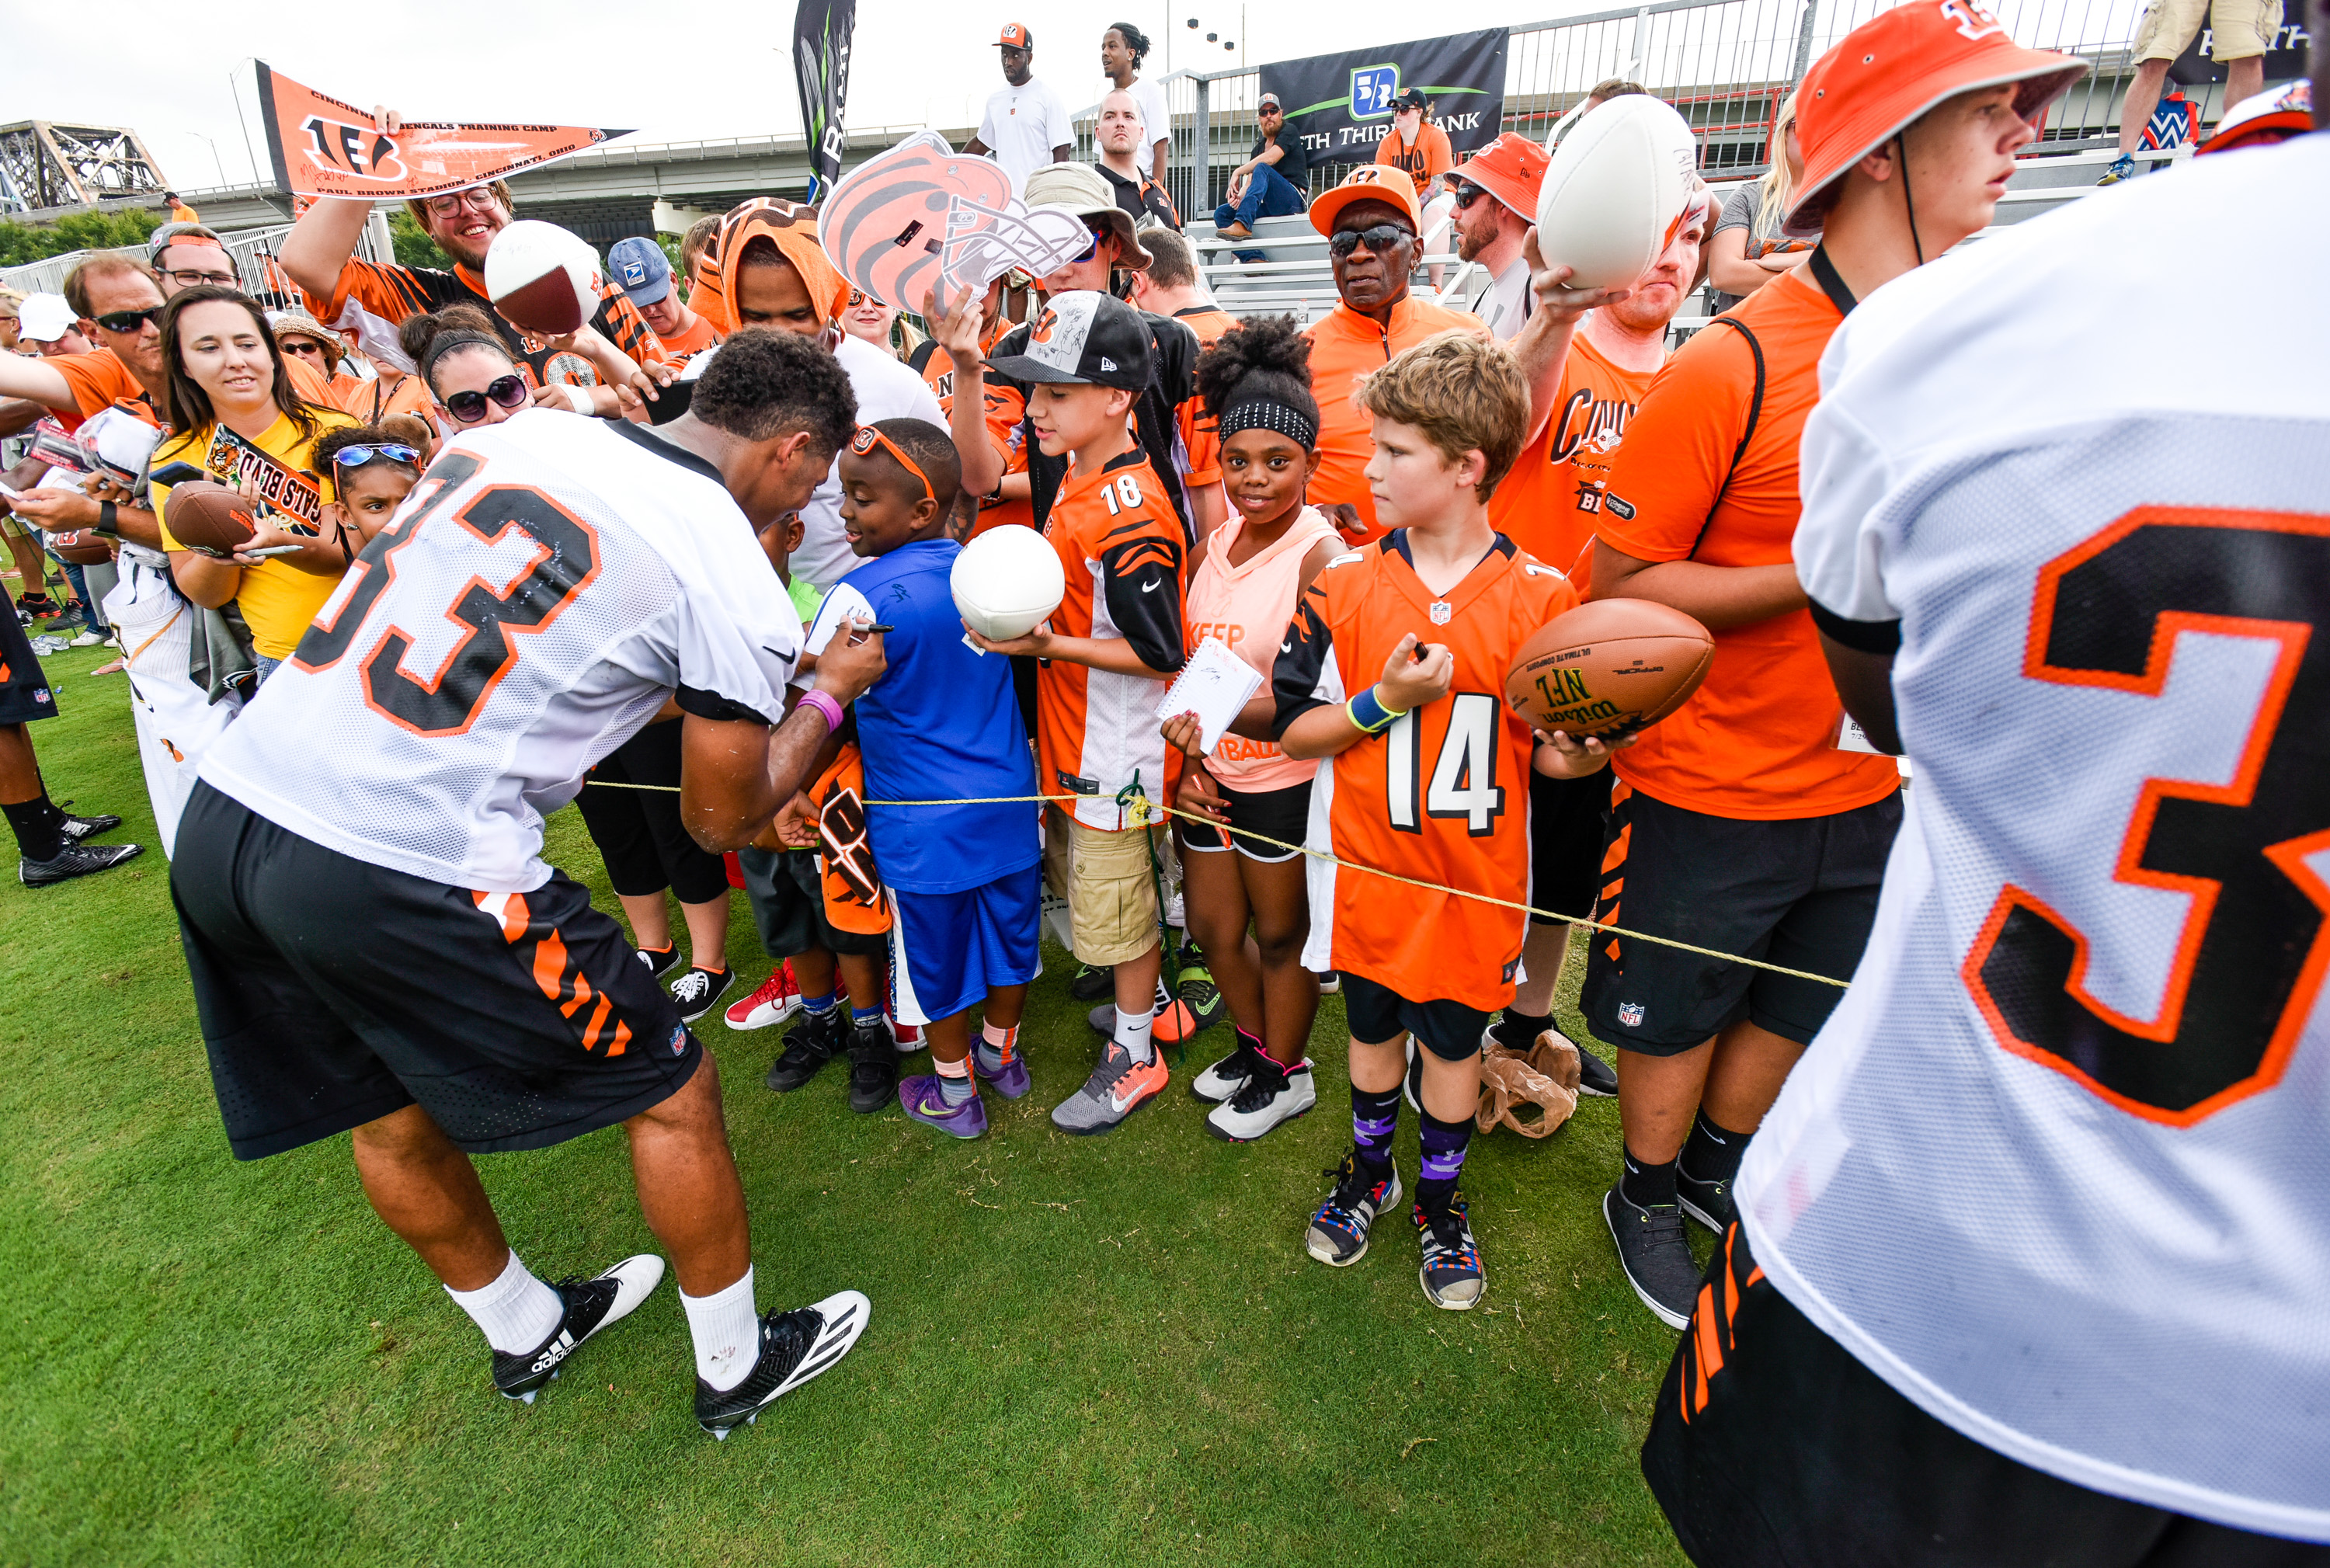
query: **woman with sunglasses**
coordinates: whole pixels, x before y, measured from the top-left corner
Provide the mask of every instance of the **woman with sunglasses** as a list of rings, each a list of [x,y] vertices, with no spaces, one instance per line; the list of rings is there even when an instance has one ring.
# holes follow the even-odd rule
[[[926,335],[917,330],[897,307],[886,305],[862,291],[853,288],[840,321],[846,334],[862,340],[904,362],[909,362],[915,350],[926,338]]]
[[[533,401],[534,390],[488,317],[473,307],[454,304],[433,314],[408,316],[400,326],[400,339],[432,398],[432,411],[440,434],[449,438],[467,429],[500,423]]]
[[[155,481],[151,488],[173,578],[185,597],[207,609],[235,602],[251,634],[260,683],[288,657],[353,560],[351,543],[322,525],[322,505],[336,497],[329,473],[319,473],[315,444],[328,431],[355,422],[338,409],[302,401],[293,389],[280,348],[260,305],[232,288],[205,285],[181,291],[164,309],[160,321],[166,410],[173,432],[156,448],[152,462],[156,472],[175,462],[190,463],[217,480],[270,498],[249,541],[226,559],[191,550],[171,534],[168,509],[172,486]]]

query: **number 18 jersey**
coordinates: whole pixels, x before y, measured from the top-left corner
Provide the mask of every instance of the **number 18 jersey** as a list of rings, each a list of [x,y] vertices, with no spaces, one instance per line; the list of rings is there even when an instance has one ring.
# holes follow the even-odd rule
[[[2183,279],[2230,276],[2260,257],[2330,250],[2330,211],[2287,193],[2330,188],[2330,137],[2197,162],[1993,239],[1878,289],[1836,335],[1803,446],[1806,505],[1795,559],[1823,631],[1847,645],[1895,655],[1890,683],[1915,779],[1862,963],[1748,1150],[1737,1193],[1757,1258],[1777,1289],[1901,1394],[1976,1441],[2079,1486],[2249,1530],[2330,1543],[2330,309],[2296,298],[2270,333],[2231,334],[2171,375],[2126,321]]]
[[[1304,967],[1361,975],[1410,1001],[1451,1000],[1487,1012],[1510,1001],[1527,919],[1521,910],[1432,890],[1449,887],[1523,904],[1529,887],[1529,773],[1535,742],[1529,723],[1503,702],[1504,679],[1522,642],[1578,600],[1568,579],[1498,535],[1487,554],[1446,596],[1434,594],[1415,573],[1405,529],[1331,562],[1305,591],[1272,670],[1278,733],[1302,713],[1369,688],[1404,634],[1448,647],[1455,663],[1452,691],[1341,752],[1314,776],[1307,843],[1355,865],[1372,866],[1434,886],[1418,888],[1313,859],[1309,864],[1312,921]]]
[[[533,410],[450,442],[388,525],[358,557],[288,659],[203,760],[200,777],[279,826],[354,858],[455,887],[504,893],[533,891],[550,875],[539,856],[543,816],[572,800],[585,772],[646,723],[676,689],[682,709],[711,717],[782,719],[781,694],[801,650],[802,627],[749,524],[708,462],[630,425]]]

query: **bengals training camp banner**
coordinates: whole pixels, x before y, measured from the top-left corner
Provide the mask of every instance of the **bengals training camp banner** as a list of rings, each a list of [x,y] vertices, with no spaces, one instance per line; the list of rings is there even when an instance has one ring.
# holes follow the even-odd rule
[[[840,178],[845,137],[843,126],[855,19],[855,0],[800,0],[795,17],[794,62],[811,169],[808,198],[811,203]]]
[[[568,126],[405,121],[393,136],[378,129],[373,115],[273,72],[263,61],[256,63],[260,107],[278,187],[296,199],[328,196],[390,200],[429,196],[482,184],[521,170],[541,166],[630,131]]]
[[[1277,94],[1290,129],[1300,135],[1310,164],[1373,161],[1382,137],[1391,128],[1393,99],[1411,88],[1426,94],[1428,118],[1445,131],[1456,154],[1483,146],[1501,133],[1508,30],[1494,29],[1263,65],[1259,69],[1261,91]]]

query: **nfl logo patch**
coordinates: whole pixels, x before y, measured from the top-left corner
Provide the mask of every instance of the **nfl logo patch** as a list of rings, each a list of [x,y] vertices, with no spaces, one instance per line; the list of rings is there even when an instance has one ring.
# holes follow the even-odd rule
[[[687,1034],[687,1027],[683,1025],[675,1028],[669,1042],[670,1052],[675,1055],[684,1053]]]
[[[1617,1018],[1621,1025],[1627,1027],[1640,1027],[1643,1022],[1644,1013],[1643,1006],[1638,1003],[1623,1003],[1617,1008]]]

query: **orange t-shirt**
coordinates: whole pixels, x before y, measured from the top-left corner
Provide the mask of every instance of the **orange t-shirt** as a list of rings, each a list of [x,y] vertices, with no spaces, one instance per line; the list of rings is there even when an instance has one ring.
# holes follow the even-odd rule
[[[1549,621],[1579,602],[1568,580],[1499,535],[1484,556],[1447,595],[1433,594],[1415,572],[1403,529],[1329,562],[1305,591],[1273,666],[1279,735],[1302,713],[1368,688],[1407,632],[1448,646],[1455,665],[1451,692],[1337,754],[1317,775],[1313,810],[1324,799],[1331,851],[1344,862],[1517,903],[1526,902],[1530,883],[1529,794],[1534,741],[1529,723],[1503,699],[1505,677],[1520,646]],[[1337,867],[1326,898],[1313,882],[1313,921],[1330,918],[1331,968],[1377,981],[1408,1001],[1451,1000],[1487,1012],[1510,1002],[1528,918],[1521,911]]]
[[[1203,394],[1194,394],[1177,409],[1177,421],[1189,467],[1184,481],[1190,491],[1221,482],[1219,439],[1214,419],[1205,411]],[[1173,318],[1192,329],[1202,349],[1210,345],[1236,324],[1236,318],[1215,307],[1192,307],[1175,313]]]
[[[70,435],[86,420],[109,407],[121,405],[147,423],[162,423],[143,386],[122,361],[109,348],[99,347],[88,353],[46,358],[42,362],[63,377],[77,403],[76,410],[52,410],[61,427]]]
[[[1732,458],[1749,418],[1757,368],[1748,342],[1727,326],[1703,328],[1654,378],[1617,454],[1597,534],[1614,549],[1645,562],[1692,561],[1729,567],[1789,565],[1799,514],[1798,446],[1805,420],[1818,399],[1817,362],[1842,315],[1802,269],[1778,276],[1730,313],[1754,333],[1765,357],[1765,393],[1753,434],[1735,469]],[[1800,609],[1753,624],[1714,632],[1715,657],[1704,685],[1682,707],[1616,755],[1614,765],[1624,781],[1667,804],[1732,819],[1793,819],[1831,815],[1883,799],[1900,786],[1893,758],[1837,749],[1843,716],[1808,610]]]
[[[413,414],[434,425],[431,395],[420,375],[407,373],[398,377],[392,386],[384,376],[369,380],[347,376],[336,376],[331,383],[332,405],[368,424],[377,424],[380,420],[399,414]]]
[[[1453,147],[1445,131],[1425,119],[1420,126],[1415,143],[1404,145],[1397,129],[1388,130],[1379,145],[1375,163],[1400,168],[1412,178],[1419,200],[1423,200],[1430,181],[1454,167]]]
[[[1596,522],[1600,516],[1610,468],[1624,430],[1656,373],[1625,371],[1601,354],[1579,333],[1571,338],[1558,399],[1546,422],[1498,486],[1489,507],[1492,524],[1538,559],[1565,570],[1581,595],[1587,592]]]
[[[658,337],[664,359],[675,366],[683,365],[696,355],[715,346],[724,335],[702,312],[692,312],[696,325],[673,337]]]
[[[1372,418],[1352,401],[1359,383],[1399,354],[1444,330],[1463,330],[1488,340],[1488,328],[1470,313],[1444,308],[1407,297],[1393,306],[1388,327],[1341,303],[1305,331],[1312,341],[1311,371],[1312,390],[1322,418],[1317,439],[1320,464],[1307,489],[1306,501],[1323,509],[1340,503],[1356,506],[1366,532],[1346,537],[1363,538],[1377,533],[1374,504],[1363,470],[1373,455]]]

